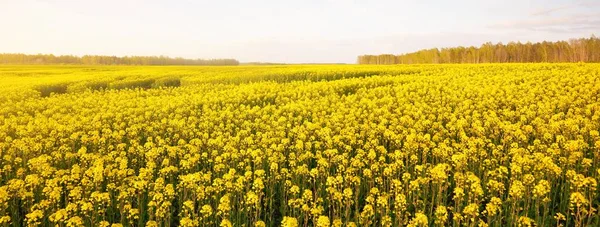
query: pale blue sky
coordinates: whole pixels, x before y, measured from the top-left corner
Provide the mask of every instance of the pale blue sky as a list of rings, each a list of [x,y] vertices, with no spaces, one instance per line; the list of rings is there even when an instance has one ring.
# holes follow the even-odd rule
[[[600,0],[511,0],[495,1],[473,0],[300,0],[250,0],[246,1],[220,0],[172,0],[168,1],[148,0],[143,1],[125,0],[0,0],[0,52],[71,54],[132,55],[165,55],[173,57],[179,56],[189,58],[235,58],[243,62],[253,61],[299,63],[339,62],[354,63],[358,55],[390,53],[397,54],[414,51],[425,48],[476,45],[489,41],[493,42],[559,40],[600,34]]]

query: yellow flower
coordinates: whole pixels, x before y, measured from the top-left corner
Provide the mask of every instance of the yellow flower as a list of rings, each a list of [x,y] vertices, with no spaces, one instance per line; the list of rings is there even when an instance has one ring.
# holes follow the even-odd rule
[[[447,170],[448,171],[449,170],[449,166],[446,164],[438,164],[430,170],[430,175],[433,181],[438,184],[443,183],[447,180],[448,176]]]
[[[339,218],[338,218],[334,219],[334,220],[332,224],[333,227],[341,227],[343,225],[343,221]]]
[[[535,221],[532,219],[528,217],[524,216],[520,216],[518,220],[518,226],[525,226],[529,227],[531,226],[535,226]]]
[[[266,227],[266,226],[265,222],[264,222],[260,220],[258,222],[257,220],[254,224],[255,227]]]
[[[222,227],[231,227],[233,226],[231,222],[227,219],[224,219],[221,221],[219,226]]]
[[[199,225],[195,223],[194,222],[191,218],[187,217],[182,218],[179,222],[179,226],[191,227]]]
[[[298,194],[300,190],[298,186],[295,185],[290,188],[290,192],[292,195],[296,195]]]
[[[372,216],[374,215],[374,211],[373,207],[369,204],[365,205],[365,206],[360,214],[360,221],[361,225],[369,225],[372,221]]]
[[[228,216],[231,208],[230,200],[230,196],[231,195],[227,194],[220,198],[219,203],[217,210],[217,215],[224,216]]]
[[[65,222],[68,218],[69,216],[66,210],[64,209],[59,209],[59,210],[49,216],[49,220],[54,223],[61,223]]]
[[[439,225],[443,225],[447,222],[448,218],[448,212],[445,206],[438,206],[435,211],[435,223]]]
[[[486,204],[486,211],[489,216],[496,216],[502,209],[502,201],[500,198],[496,197],[492,197],[490,200],[490,202]]]
[[[11,219],[10,216],[4,216],[0,217],[0,224],[4,224],[7,225],[11,223]]]
[[[551,187],[549,182],[545,180],[540,180],[537,185],[533,188],[533,192],[534,198],[544,198],[549,192],[550,194],[551,188],[549,187]]]
[[[570,206],[573,207],[577,208],[585,206],[589,203],[589,201],[584,195],[579,192],[572,192],[570,196]]]
[[[155,221],[148,221],[147,223],[146,221],[146,226],[149,227],[157,227],[158,225],[159,224]]]
[[[83,220],[82,218],[78,216],[76,216],[69,218],[67,221],[67,226],[70,227],[74,227],[83,226],[84,224]]]
[[[250,191],[246,193],[246,204],[252,207],[258,208],[259,202],[259,198],[254,192]]]
[[[213,210],[211,206],[209,205],[203,205],[200,211],[200,212],[204,218],[206,218],[212,215],[213,214]]]
[[[524,195],[526,189],[525,188],[521,181],[516,180],[515,182],[514,180],[509,190],[509,194],[512,198],[517,200],[521,199]]]
[[[429,223],[428,219],[426,215],[422,213],[416,213],[414,218],[411,220],[407,226],[410,227],[424,227],[429,225]]]
[[[319,227],[329,227],[331,223],[330,222],[329,217],[325,216],[319,216],[317,220],[316,226]]]
[[[471,203],[464,208],[463,213],[465,216],[470,217],[470,221],[474,222],[476,217],[480,216],[479,215],[479,205],[474,203]]]
[[[281,226],[284,227],[298,227],[298,223],[296,219],[296,218],[286,216],[287,217],[283,217],[282,223]]]

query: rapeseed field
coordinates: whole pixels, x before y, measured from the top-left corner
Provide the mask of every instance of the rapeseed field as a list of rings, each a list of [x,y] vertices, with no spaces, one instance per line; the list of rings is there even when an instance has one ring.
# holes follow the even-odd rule
[[[0,66],[0,226],[8,226],[395,226],[600,226],[600,192],[597,184],[600,178],[600,64],[542,64],[393,65],[387,66],[364,65],[222,66]]]

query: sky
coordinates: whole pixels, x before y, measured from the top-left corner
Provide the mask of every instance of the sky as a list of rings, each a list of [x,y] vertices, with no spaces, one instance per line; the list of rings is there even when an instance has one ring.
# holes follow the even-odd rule
[[[355,63],[358,55],[367,54],[401,54],[434,47],[478,46],[487,41],[506,43],[510,41],[530,42],[563,40],[600,35],[600,0],[505,0],[499,1],[477,0],[247,0],[163,0],[0,0],[0,53],[52,54],[61,55],[83,55],[87,54],[120,56],[131,55],[183,57],[188,58],[234,58],[244,62],[313,63]]]

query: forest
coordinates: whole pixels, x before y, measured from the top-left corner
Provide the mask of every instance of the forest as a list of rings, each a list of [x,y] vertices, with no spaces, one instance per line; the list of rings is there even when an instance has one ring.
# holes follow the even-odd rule
[[[426,64],[449,63],[525,63],[548,62],[552,63],[567,62],[600,62],[600,39],[593,35],[589,38],[571,39],[567,41],[548,42],[550,41],[531,43],[510,42],[507,44],[500,43],[494,44],[490,42],[485,43],[478,48],[473,46],[469,47],[436,48],[421,50],[416,52],[397,55],[390,54],[372,55],[363,55],[358,57],[357,64]]]
[[[62,64],[85,65],[208,65],[239,65],[239,61],[232,59],[187,59],[178,57],[174,58],[163,56],[127,56],[121,57],[97,55],[85,55],[81,57],[70,55],[62,55],[58,56],[51,54],[38,54],[34,55],[22,54],[0,53],[0,64],[28,64],[41,65]]]

